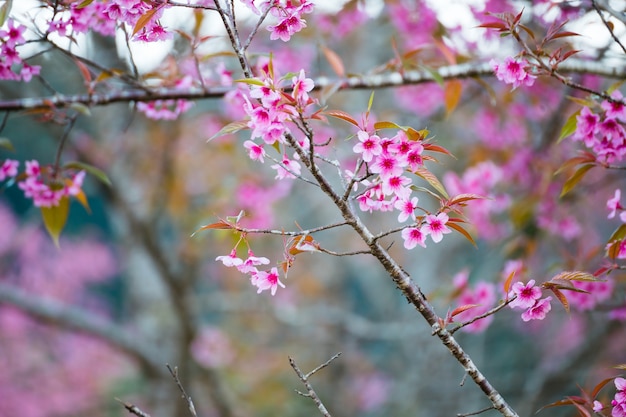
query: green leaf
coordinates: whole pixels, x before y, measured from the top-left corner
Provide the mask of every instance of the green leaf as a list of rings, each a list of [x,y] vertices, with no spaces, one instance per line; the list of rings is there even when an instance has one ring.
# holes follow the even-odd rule
[[[84,0],[76,7],[79,9],[84,8],[91,4],[95,0]]]
[[[574,133],[577,127],[577,117],[580,113],[580,109],[578,111],[572,114],[567,120],[561,130],[557,143],[559,143],[565,138],[569,136]]]
[[[84,163],[76,161],[66,163],[63,167],[63,169],[70,169],[83,170],[96,178],[106,185],[111,186],[112,184],[105,172],[89,164]]]
[[[6,22],[11,10],[12,6],[12,0],[6,0],[4,4],[0,7],[0,26],[4,25],[5,21]]]
[[[419,66],[423,69],[429,73],[433,78],[433,80],[443,88],[445,83],[443,78],[439,73],[439,72],[435,70],[425,66]]]
[[[47,207],[41,207],[42,218],[45,226],[49,234],[58,248],[59,246],[59,238],[68,218],[69,210],[69,197],[62,197],[57,206]]]
[[[235,122],[232,122],[228,124],[221,129],[206,141],[209,142],[215,139],[215,138],[235,133],[241,130],[248,128],[248,121],[239,121]]]
[[[609,239],[608,242],[620,241],[626,238],[626,224],[622,224],[615,230]]]
[[[421,167],[412,172],[424,179],[444,197],[449,200],[449,197],[444,187],[436,176],[431,172],[425,168]]]
[[[400,129],[404,130],[403,128],[395,123],[387,121],[380,121],[382,122],[378,122],[374,123],[374,130],[391,129]]]
[[[589,170],[595,166],[594,162],[583,165],[579,167],[575,173],[566,181],[561,192],[560,196],[561,198],[574,188],[582,179]]]
[[[76,103],[72,103],[69,107],[86,116],[91,116],[91,113],[89,107],[81,103],[74,102]]]
[[[15,150],[10,140],[7,138],[0,137],[0,148],[3,148],[14,152]]]
[[[370,96],[368,104],[367,113],[369,113],[373,104],[374,96],[374,92],[373,90]]]
[[[250,78],[248,79],[240,79],[234,80],[234,82],[243,83],[251,85],[261,86],[265,86],[265,85],[261,80],[254,78]]]

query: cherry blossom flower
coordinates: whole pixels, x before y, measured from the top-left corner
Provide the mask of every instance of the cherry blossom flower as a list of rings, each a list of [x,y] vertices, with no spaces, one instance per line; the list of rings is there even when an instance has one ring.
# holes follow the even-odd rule
[[[285,289],[285,285],[280,281],[280,279],[277,268],[273,267],[270,271],[259,271],[251,276],[251,280],[252,284],[258,288],[257,294],[263,292],[261,291],[270,290],[272,296],[274,296],[277,290],[278,286]]]
[[[626,417],[626,379],[619,377],[614,380],[614,383],[617,391],[614,398],[611,402],[612,407],[612,417]]]
[[[360,131],[356,134],[360,142],[353,146],[353,152],[361,154],[362,159],[366,162],[370,162],[376,156],[381,155],[382,151],[382,147],[380,143],[380,138],[376,135],[370,135],[364,131]]]
[[[236,249],[233,249],[230,253],[229,255],[216,257],[216,261],[221,261],[224,265],[225,266],[230,267],[234,266],[237,267],[244,264],[243,260],[237,257]]]
[[[244,147],[249,150],[249,157],[253,160],[257,160],[261,162],[262,164],[264,161],[264,156],[266,155],[262,145],[257,144],[250,140],[248,140],[244,142]]]
[[[604,407],[602,403],[596,400],[593,403],[593,411],[597,413],[600,413]]]
[[[626,107],[623,103],[619,102],[612,102],[605,99],[600,106],[605,110],[606,118],[612,118],[620,120],[622,122],[626,122]],[[619,101],[624,98],[619,90],[615,90],[611,95],[612,98]]]
[[[305,104],[309,101],[309,97],[308,92],[312,91],[314,87],[314,83],[312,79],[306,78],[305,73],[303,69],[301,69],[297,77],[292,77],[293,93],[296,99],[300,103]]]
[[[414,212],[417,207],[418,197],[414,197],[409,200],[408,198],[400,199],[396,200],[394,204],[395,208],[401,211],[398,217],[398,222],[403,223],[409,218],[415,221],[416,217]]]
[[[6,159],[0,167],[0,181],[4,181],[7,178],[11,178],[16,176],[18,172],[19,162],[15,160]]]
[[[526,322],[532,320],[543,320],[547,314],[551,309],[550,301],[553,300],[551,296],[536,301],[535,304],[526,311],[521,315],[522,320]]]
[[[451,233],[451,231],[446,225],[449,219],[448,215],[444,213],[440,213],[436,215],[429,214],[425,218],[426,224],[422,226],[422,232],[426,235],[430,235],[433,241],[436,243],[440,242],[443,238],[443,234]]]
[[[380,156],[378,156],[370,167],[370,171],[373,173],[378,173],[380,177],[384,179],[393,176],[399,176],[403,173],[403,169],[396,157],[388,154],[383,154]]]
[[[265,257],[256,257],[252,251],[253,250],[248,250],[248,257],[242,264],[237,266],[237,268],[240,272],[245,273],[258,272],[255,266],[262,265],[266,265],[270,263],[269,259]]]
[[[616,188],[615,192],[614,197],[607,201],[607,208],[610,212],[608,216],[609,219],[614,218],[618,210],[621,210],[620,217],[621,220],[626,223],[626,214],[625,207],[622,206],[620,202],[621,196],[621,190]]]
[[[404,247],[409,250],[419,245],[425,248],[426,246],[425,241],[426,235],[418,228],[414,227],[410,227],[402,230],[401,235],[404,240]]]
[[[535,286],[535,280],[530,280],[526,285],[521,282],[514,283],[511,290],[509,294],[510,297],[517,296],[509,305],[512,308],[519,308],[526,309],[530,308],[534,306],[537,300],[541,298],[542,293],[540,288]]]
[[[271,168],[277,170],[277,174],[275,178],[278,179],[295,178],[301,174],[301,167],[299,163],[294,160],[290,160],[285,154],[280,164],[275,164],[271,166]]]
[[[537,77],[527,72],[528,62],[525,60],[517,60],[511,57],[507,57],[504,63],[500,64],[493,60],[490,61],[495,73],[496,77],[507,84],[512,84],[514,89],[521,85],[532,86],[536,78]]]

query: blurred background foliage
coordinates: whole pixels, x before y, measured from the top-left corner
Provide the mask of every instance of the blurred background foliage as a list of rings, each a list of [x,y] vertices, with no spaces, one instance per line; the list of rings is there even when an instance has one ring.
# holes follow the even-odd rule
[[[92,115],[79,117],[62,159],[86,161],[107,172],[113,184],[110,188],[88,178],[86,186],[91,212],[74,203],[58,250],[44,233],[39,214],[15,186],[3,188],[0,198],[0,283],[65,313],[50,322],[14,307],[6,293],[0,301],[0,415],[25,417],[114,416],[128,414],[113,398],[137,405],[152,416],[185,416],[189,413],[164,365],[175,365],[201,416],[300,416],[318,413],[312,402],[293,392],[302,389],[287,360],[291,355],[306,373],[339,351],[344,354],[311,380],[330,412],[348,416],[430,416],[472,412],[488,405],[472,384],[464,385],[464,374],[374,261],[365,257],[334,258],[320,254],[300,254],[276,297],[257,293],[244,276],[215,262],[216,256],[228,254],[238,238],[226,230],[191,234],[203,225],[245,209],[244,224],[288,230],[313,227],[339,220],[339,214],[312,186],[275,181],[269,166],[251,162],[242,146],[248,132],[206,140],[237,116],[237,102],[202,100],[175,122],[148,119],[129,104],[114,104],[89,110]],[[529,277],[543,282],[562,269],[595,270],[601,257],[601,242],[611,233],[603,206],[620,180],[605,173],[591,178],[564,200],[557,200],[563,178],[551,175],[576,149],[570,142],[554,144],[561,127],[575,108],[564,96],[571,93],[550,80],[539,80],[533,88],[512,92],[491,78],[464,81],[460,105],[448,116],[444,108],[443,87],[435,83],[376,91],[372,112],[376,118],[431,131],[437,143],[449,149],[457,158],[443,157],[431,168],[440,176],[490,161],[517,173],[488,191],[508,196],[509,208],[485,218],[501,231],[485,237],[477,223],[475,248],[458,234],[424,250],[405,251],[397,234],[387,239],[393,253],[429,295],[442,315],[452,306],[453,276],[466,269],[472,282],[484,280],[500,285],[505,260],[523,259]],[[623,360],[623,329],[598,311],[566,313],[556,304],[547,321],[523,324],[516,313],[504,310],[484,333],[458,336],[491,381],[522,415],[526,415],[612,373],[610,366]],[[340,56],[349,74],[399,68],[391,46],[394,41],[403,53],[421,47],[403,65],[437,67],[447,61],[432,36],[453,37],[441,24],[429,26],[418,19],[432,12],[424,2],[416,13],[422,39],[399,24],[395,15],[412,2],[389,2],[376,18],[358,17],[356,2],[349,2],[340,14],[357,22],[347,29],[338,14],[312,16],[307,29],[289,43],[270,43],[262,31],[251,48],[251,56],[274,48],[274,60],[281,73],[305,68],[311,77],[334,76],[320,48],[329,47]],[[13,141],[15,153],[0,150],[1,157],[52,162],[63,127],[41,122],[40,114],[17,114],[10,117],[1,135]],[[33,60],[44,67],[43,77],[56,91],[81,92],[81,74],[67,57],[53,51]],[[87,39],[90,58],[114,69],[128,65],[112,39],[96,36]],[[332,138],[328,153],[346,159],[353,144],[343,139],[355,133],[341,122],[316,125],[320,138]],[[357,115],[365,111],[370,91],[342,91],[328,98],[327,106]],[[133,350],[76,324],[82,318],[103,320],[134,341]],[[256,255],[280,261],[285,239],[260,235],[248,237]],[[360,249],[357,238],[349,233],[328,232],[315,237],[323,246],[333,250]],[[39,95],[46,90],[36,81],[30,84],[0,82],[0,95],[5,98]],[[393,228],[396,216],[365,215],[376,231]],[[209,71],[222,61],[238,78],[235,59],[216,55],[202,63]],[[557,222],[571,215],[580,229],[570,237]],[[169,52],[173,60],[190,52],[182,41]],[[152,72],[181,71],[170,60]],[[190,19],[178,17],[179,29],[191,31]],[[210,40],[214,49],[226,48],[225,38]],[[544,411],[548,415],[574,415],[574,410]]]

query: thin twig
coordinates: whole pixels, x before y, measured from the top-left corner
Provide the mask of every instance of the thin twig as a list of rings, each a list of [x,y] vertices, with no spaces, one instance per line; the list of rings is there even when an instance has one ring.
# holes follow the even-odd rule
[[[168,363],[166,366],[181,392],[182,396],[186,401],[190,412],[193,417],[198,417],[196,412],[195,407],[191,398],[186,392],[179,378],[178,373],[178,368],[176,367],[172,368]]]
[[[598,15],[609,32],[614,41],[620,46],[622,50],[626,53],[626,48],[615,34],[614,31],[602,14],[602,12],[596,2],[596,0],[592,0],[592,5]]]
[[[67,122],[66,127],[61,138],[58,146],[53,167],[53,175],[55,176],[59,174],[60,163],[62,154],[64,148],[70,133],[75,123],[78,116],[78,112],[69,117]]]
[[[141,409],[134,405],[123,401],[118,398],[115,398],[116,401],[123,405],[125,409],[129,411],[130,413],[135,415],[139,417],[151,417],[149,414],[141,410]]]
[[[248,48],[261,25],[266,18],[273,6],[274,5],[271,5],[267,7],[267,8],[260,17],[252,31],[243,45],[243,51],[245,52]]]
[[[492,406],[490,406],[483,409],[479,410],[475,412],[461,414],[457,414],[457,417],[466,417],[480,414],[488,411],[494,409],[494,407]]]
[[[517,296],[513,296],[510,298],[506,299],[503,303],[488,311],[471,319],[471,320],[461,323],[456,327],[450,330],[450,334],[454,334],[454,333],[462,328],[475,322],[479,320],[487,317],[494,314],[502,309],[506,306],[510,304],[511,302],[517,298]]]
[[[308,380],[310,376],[329,365],[330,363],[341,355],[341,352],[339,352],[324,363],[316,368],[312,371],[305,375],[300,369],[297,365],[292,357],[289,357],[289,361],[291,366],[292,367],[302,383],[304,384],[307,389],[307,393],[306,394],[296,390],[298,394],[306,397],[311,398],[316,405],[321,414],[327,417],[331,417],[331,415],[328,411],[311,385]]]

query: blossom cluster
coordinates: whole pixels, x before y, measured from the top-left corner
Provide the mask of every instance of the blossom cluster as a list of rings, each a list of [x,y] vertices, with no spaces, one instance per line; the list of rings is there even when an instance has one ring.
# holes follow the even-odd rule
[[[9,18],[5,29],[0,29],[0,80],[8,80],[29,82],[33,76],[40,74],[40,66],[32,65],[28,64],[18,53],[17,48],[26,43],[24,34],[26,27]]]
[[[405,131],[400,130],[393,137],[381,137],[374,133],[370,133],[361,129],[357,134],[358,142],[353,146],[353,150],[367,166],[367,172],[374,175],[372,179],[363,179],[358,183],[366,188],[357,197],[360,209],[367,212],[379,211],[383,212],[399,210],[398,222],[402,223],[410,219],[417,223],[404,229],[401,233],[405,249],[411,249],[419,245],[426,248],[425,238],[430,235],[434,243],[438,243],[443,239],[443,235],[452,232],[446,225],[449,219],[448,215],[443,211],[436,214],[427,214],[418,218],[415,211],[419,209],[418,203],[419,199],[412,194],[413,179],[405,173],[414,172],[424,166],[423,155],[424,147],[420,140],[410,140]],[[347,178],[351,180],[360,173],[346,172]]]
[[[622,94],[617,90],[610,96],[617,101],[604,100],[601,104],[602,112],[595,113],[588,107],[583,107],[576,119],[577,120],[576,129],[572,137],[576,141],[582,141],[586,147],[592,150],[599,158],[607,163],[618,163],[624,160],[626,156],[626,131],[624,127],[626,120],[626,107],[622,102]]]
[[[543,320],[547,314],[551,309],[550,301],[553,300],[551,296],[542,299],[542,292],[540,288],[535,286],[535,280],[531,280],[526,284],[519,282],[514,283],[510,292],[509,293],[509,297],[517,297],[508,305],[512,308],[516,308],[525,309],[521,316],[522,320],[526,322],[532,320]]]
[[[286,144],[285,135],[292,133],[286,123],[294,120],[299,114],[303,114],[307,106],[313,103],[308,94],[314,87],[313,81],[307,77],[302,69],[297,76],[292,77],[291,81],[292,95],[286,94],[280,86],[280,81],[276,82],[270,74],[265,80],[256,85],[251,85],[250,98],[244,96],[244,110],[250,119],[246,125],[252,130],[251,139],[244,143],[244,147],[248,150],[250,158],[263,163],[266,155],[263,145]],[[297,160],[297,155],[292,159],[284,152],[281,160],[271,168],[277,171],[276,179],[294,178],[300,174],[301,168]],[[253,142],[258,138],[262,139],[262,143]]]
[[[507,57],[503,63],[499,63],[492,59],[490,63],[498,80],[502,81],[513,86],[513,90],[522,85],[528,86],[532,86],[536,78],[537,77],[529,72],[529,65],[527,61],[523,59],[515,59],[511,57]]]
[[[613,197],[607,201],[607,208],[609,212],[608,218],[610,219],[614,218],[619,211],[619,217],[622,222],[626,224],[626,207],[622,206],[620,201],[621,197],[621,190],[617,188]],[[626,259],[626,239],[624,239],[619,242],[619,246],[617,251],[616,258],[621,259]],[[610,246],[613,243],[609,243]]]
[[[266,11],[268,7],[272,7],[269,13],[278,20],[277,24],[266,27],[270,32],[270,40],[280,39],[285,42],[289,41],[292,36],[306,27],[306,22],[301,16],[312,12],[314,7],[313,3],[307,0],[301,1],[297,4],[292,0],[288,0],[277,2],[262,1],[258,8],[255,4],[255,0],[242,0],[242,2],[255,13],[259,15]]]
[[[277,268],[273,267],[268,271],[261,271],[256,268],[260,265],[266,265],[270,263],[269,259],[264,257],[256,257],[253,252],[249,248],[247,260],[237,257],[236,248],[228,255],[218,256],[215,261],[221,261],[226,267],[236,267],[239,272],[249,275],[251,284],[257,288],[257,294],[269,289],[272,296],[275,295],[278,287],[285,288],[285,285],[280,281],[280,277]]]
[[[612,407],[612,417],[626,417],[626,379],[619,377],[614,380],[617,391],[614,398],[611,402]]]
[[[468,282],[468,271],[462,271],[455,276],[453,280],[453,284],[455,292],[459,293],[457,300],[458,305],[463,306],[476,306],[475,307],[462,312],[456,315],[455,320],[461,322],[468,321],[489,311],[494,305],[496,301],[496,292],[494,284],[482,281],[478,282],[472,288]],[[494,316],[490,315],[465,326],[463,328],[466,332],[473,333],[478,333],[483,331],[490,325],[493,320]]]
[[[50,23],[49,31],[64,36],[79,33],[85,33],[89,30],[94,30],[106,36],[111,36],[115,34],[115,30],[118,25],[127,25],[132,30],[137,26],[139,19],[152,13],[148,22],[134,34],[133,40],[148,42],[160,41],[172,38],[173,34],[167,31],[159,22],[164,9],[169,7],[166,1],[155,7],[152,3],[139,0],[111,0],[106,2],[95,1],[83,7],[76,3],[72,3],[65,11],[55,13],[55,17]]]
[[[74,174],[69,178],[62,178],[50,179],[46,168],[42,169],[36,159],[25,163],[24,179],[18,182],[18,186],[24,193],[25,197],[33,199],[33,202],[36,207],[48,207],[57,206],[63,197],[75,196],[82,192],[81,188],[85,175],[85,171],[80,171]],[[0,181],[10,178],[15,178],[18,173],[19,162],[6,159],[0,168]]]

